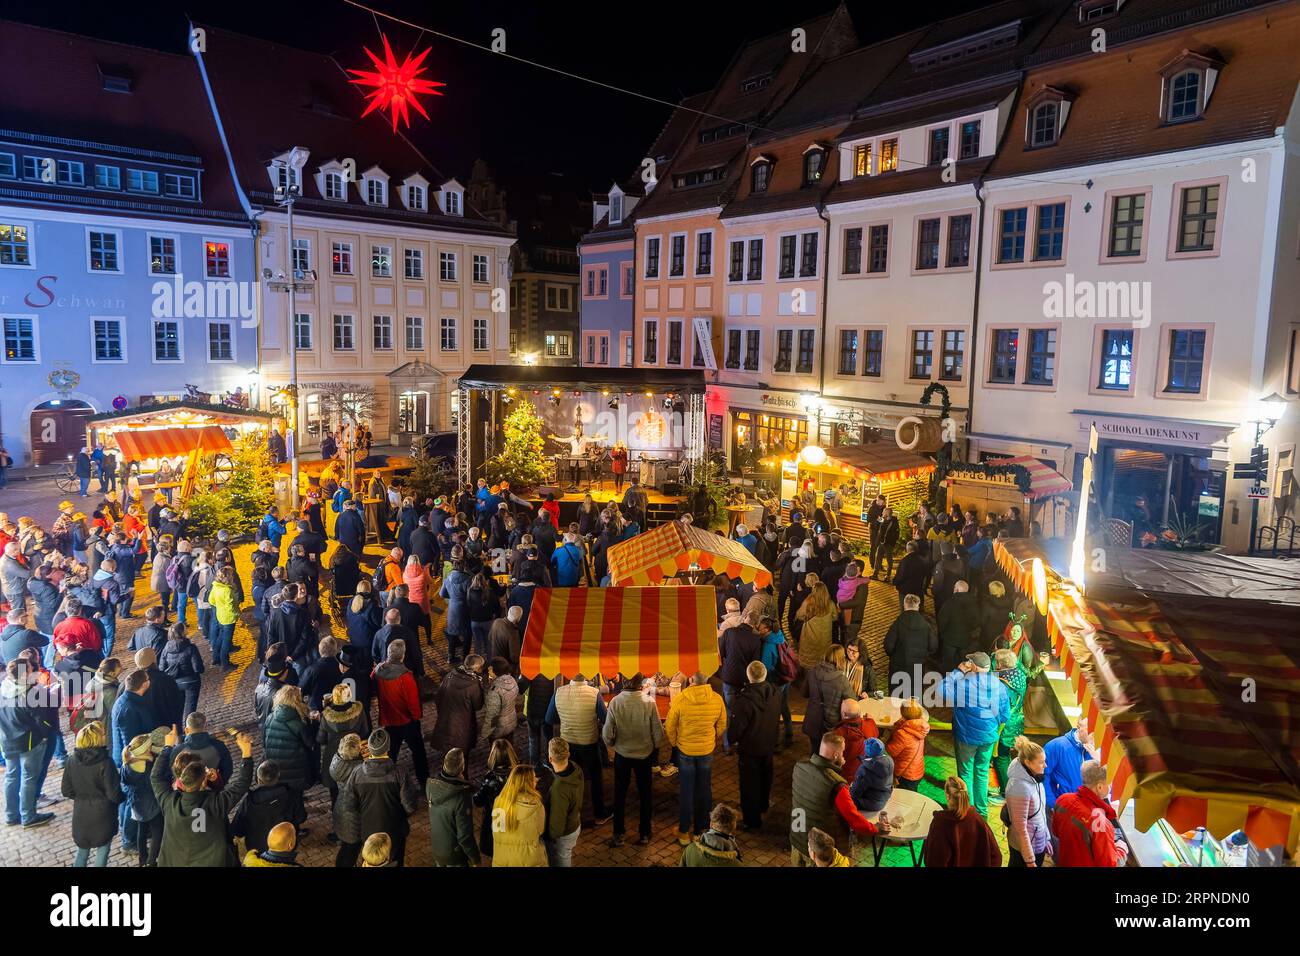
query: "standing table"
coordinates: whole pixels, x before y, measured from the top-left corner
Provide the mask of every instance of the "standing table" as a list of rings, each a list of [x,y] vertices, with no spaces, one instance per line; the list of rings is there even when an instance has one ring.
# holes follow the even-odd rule
[[[914,866],[918,865],[916,841],[922,841],[922,847],[930,829],[934,814],[943,808],[938,802],[920,793],[896,787],[883,810],[888,816],[891,827],[889,834],[878,834],[872,837],[873,862],[878,866],[888,844],[907,844]],[[879,817],[881,810],[863,815],[874,823]]]

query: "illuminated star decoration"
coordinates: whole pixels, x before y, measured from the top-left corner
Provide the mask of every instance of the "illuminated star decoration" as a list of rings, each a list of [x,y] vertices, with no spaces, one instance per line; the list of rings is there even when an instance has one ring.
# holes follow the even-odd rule
[[[357,76],[349,81],[360,86],[375,88],[365,96],[370,102],[362,117],[376,110],[388,110],[392,119],[393,129],[396,133],[399,118],[408,129],[410,122],[408,107],[412,107],[428,120],[428,114],[417,98],[423,94],[443,96],[436,88],[447,84],[421,78],[426,69],[421,65],[432,48],[427,48],[414,58],[408,53],[402,63],[398,64],[386,35],[381,35],[384,49],[383,61],[367,48],[363,48],[377,69],[372,71],[348,69]]]

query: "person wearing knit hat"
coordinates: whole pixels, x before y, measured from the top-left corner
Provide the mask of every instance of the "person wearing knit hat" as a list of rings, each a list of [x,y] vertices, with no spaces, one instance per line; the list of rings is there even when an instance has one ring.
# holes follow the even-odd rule
[[[409,816],[417,810],[419,793],[414,779],[409,772],[400,771],[390,756],[391,739],[388,732],[380,728],[371,733],[364,745],[364,758],[361,764],[341,781],[337,805],[349,819],[340,838],[363,837],[382,832],[392,837],[393,847],[389,858],[398,866],[403,865],[406,842],[410,829]]]
[[[368,737],[366,743],[367,753],[370,758],[387,757],[391,743],[389,732],[382,728],[377,728]]]

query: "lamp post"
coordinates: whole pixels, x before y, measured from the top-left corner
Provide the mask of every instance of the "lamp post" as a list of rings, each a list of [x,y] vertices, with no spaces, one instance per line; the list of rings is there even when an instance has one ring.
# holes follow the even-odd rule
[[[1263,435],[1269,431],[1285,415],[1287,400],[1275,392],[1253,404],[1252,420],[1255,426],[1255,435],[1251,453],[1254,458],[1254,449],[1260,447]],[[1258,520],[1259,498],[1251,498],[1251,522],[1248,552],[1255,550]],[[1264,456],[1264,481],[1267,482],[1267,457]]]
[[[309,153],[301,147],[294,147],[290,152],[286,165],[285,184],[275,186],[274,199],[277,205],[285,209],[287,216],[287,252],[288,282],[270,283],[269,287],[274,291],[288,291],[288,342],[290,365],[290,382],[287,388],[290,414],[287,444],[291,468],[291,507],[296,513],[300,506],[299,486],[298,385],[296,315],[296,293],[299,289],[300,274],[296,267],[293,225],[293,210],[295,202],[301,197],[300,177]],[[314,287],[313,280],[301,284],[304,292]]]

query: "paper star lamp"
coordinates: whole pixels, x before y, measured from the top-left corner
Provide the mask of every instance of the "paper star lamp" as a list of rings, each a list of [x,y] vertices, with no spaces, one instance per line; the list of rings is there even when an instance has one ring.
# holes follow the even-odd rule
[[[422,95],[443,95],[437,88],[447,84],[422,78],[427,69],[421,65],[432,48],[427,48],[416,56],[409,54],[398,64],[387,37],[382,35],[384,56],[382,60],[367,48],[363,48],[374,65],[375,70],[348,70],[357,76],[349,81],[360,86],[374,88],[365,96],[369,103],[362,117],[376,110],[387,111],[391,118],[394,132],[400,120],[406,127],[410,126],[410,107],[426,118],[430,117],[418,99]]]

